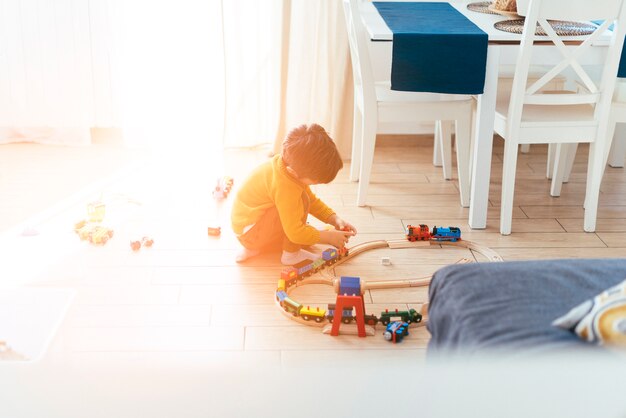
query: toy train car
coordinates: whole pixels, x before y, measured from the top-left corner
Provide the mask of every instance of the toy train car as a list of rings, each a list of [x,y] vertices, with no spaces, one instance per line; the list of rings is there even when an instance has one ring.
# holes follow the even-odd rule
[[[378,317],[377,317],[374,315],[373,315],[368,314],[364,315],[364,320],[365,324],[372,326],[375,326],[379,321]]]
[[[300,311],[302,308],[302,304],[300,304],[287,296],[282,300],[282,305],[286,312],[290,313],[294,316],[298,316]]]
[[[379,320],[384,325],[388,325],[390,322],[397,321],[396,317],[403,322],[412,323],[419,323],[422,319],[422,315],[412,308],[407,311],[400,311],[396,308],[395,311],[390,311],[387,309],[381,313]]]
[[[301,280],[317,272],[326,266],[332,265],[342,258],[348,255],[349,251],[346,247],[340,248],[342,249],[329,248],[322,252],[322,257],[315,260],[306,259],[292,266],[286,267],[281,271],[281,277],[285,282],[286,287],[289,287],[295,284],[297,280]]]
[[[296,269],[292,267],[285,267],[281,272],[281,280],[283,280],[286,287],[287,288],[295,284],[298,278],[298,273]]]
[[[323,258],[319,258],[312,262],[311,267],[311,274],[315,273],[322,269],[325,265],[325,261]]]
[[[284,301],[284,299],[288,297],[287,293],[283,290],[277,290],[276,295],[276,300],[282,304]]]
[[[287,296],[286,292],[280,290],[276,292],[276,297],[285,311],[297,317],[298,316],[305,320],[314,320],[319,323],[323,321],[326,317],[326,310],[318,308],[311,308],[310,306],[304,307],[303,305]]]
[[[419,240],[430,240],[431,236],[428,225],[423,224],[418,225],[420,226],[407,225],[406,234],[408,240],[412,242]]]
[[[337,255],[337,249],[333,248],[328,248],[328,249],[322,252],[322,258],[328,266],[329,265],[333,264],[338,260]]]
[[[395,321],[387,325],[386,330],[383,335],[386,341],[390,341],[394,343],[398,343],[402,341],[403,338],[409,334],[408,330],[409,326],[408,322]]]
[[[306,308],[302,308],[299,313],[302,318],[307,321],[312,319],[319,323],[325,319],[326,315],[326,310],[318,308],[312,309],[308,306]]]
[[[341,321],[346,324],[350,323],[354,319],[353,312],[352,308],[348,309],[344,309],[342,313],[342,316]],[[327,318],[330,323],[332,323],[334,319],[335,314],[336,306],[335,304],[328,304]]]
[[[455,242],[461,239],[461,233],[460,228],[456,227],[440,227],[434,226],[431,234],[431,238],[438,241],[450,241]]]

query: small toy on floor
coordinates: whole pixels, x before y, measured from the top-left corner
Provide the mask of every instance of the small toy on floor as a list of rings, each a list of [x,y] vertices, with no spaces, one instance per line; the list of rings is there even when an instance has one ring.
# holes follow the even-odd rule
[[[21,236],[26,237],[30,237],[39,235],[39,231],[33,227],[27,226],[22,231]]]
[[[233,186],[234,182],[233,178],[228,176],[225,176],[218,178],[217,183],[212,193],[214,199],[218,200],[222,200],[227,198]]]
[[[208,227],[207,229],[209,237],[210,236],[220,236],[221,234],[221,227],[217,226],[219,227]]]
[[[109,239],[113,237],[114,231],[110,228],[105,227],[96,223],[89,222],[86,220],[82,220],[75,224],[74,230],[77,234],[81,240],[88,240],[90,243],[98,245],[103,245],[107,243]]]
[[[408,330],[409,326],[408,322],[395,321],[388,324],[385,331],[383,335],[386,341],[390,341],[394,343],[398,343],[402,341],[403,338],[409,334]]]
[[[461,240],[461,231],[459,227],[440,227],[434,226],[431,232],[426,224],[420,224],[419,226],[407,225],[406,232],[406,237],[410,242],[421,241],[425,241],[429,240],[434,241],[447,241],[456,242]]]
[[[381,257],[381,264],[385,266],[387,266],[391,265],[391,260],[389,256],[385,256]]]
[[[15,351],[4,341],[0,340],[0,361],[14,361],[16,360],[23,361],[28,359],[25,356]]]
[[[150,248],[154,244],[154,240],[149,237],[145,236],[140,240],[131,241],[130,245],[132,250],[134,251],[138,251],[141,249],[142,245],[145,247]]]
[[[87,206],[87,210],[88,220],[91,222],[100,222],[104,219],[106,206],[103,202],[99,201],[90,202]]]

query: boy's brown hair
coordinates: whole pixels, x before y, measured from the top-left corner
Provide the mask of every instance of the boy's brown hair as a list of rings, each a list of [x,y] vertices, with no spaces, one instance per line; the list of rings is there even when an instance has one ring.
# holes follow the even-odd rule
[[[282,157],[285,164],[292,168],[302,178],[307,178],[318,183],[330,183],[336,176],[339,170],[343,167],[343,163],[335,144],[323,127],[317,124],[302,125],[292,130],[287,136],[282,144]]]

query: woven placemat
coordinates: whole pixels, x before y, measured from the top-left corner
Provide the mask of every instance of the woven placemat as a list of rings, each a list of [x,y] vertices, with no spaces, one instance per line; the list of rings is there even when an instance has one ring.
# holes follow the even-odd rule
[[[488,7],[492,5],[492,1],[482,1],[480,2],[469,3],[467,6],[467,9],[476,12],[488,14],[499,14],[493,10]]]
[[[565,21],[548,21],[552,27],[559,36],[575,36],[588,35],[594,32],[597,27],[595,25],[588,23]],[[494,27],[499,30],[512,33],[521,34],[524,26],[524,19],[514,19],[512,20],[506,20],[494,23]],[[546,34],[543,28],[538,25],[535,34],[541,36],[545,36]]]

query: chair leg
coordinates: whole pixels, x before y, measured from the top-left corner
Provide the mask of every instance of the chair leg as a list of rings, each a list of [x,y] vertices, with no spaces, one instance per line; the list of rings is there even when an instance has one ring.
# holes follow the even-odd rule
[[[516,168],[518,153],[518,144],[515,142],[507,139],[505,142],[503,165],[502,188],[500,224],[500,231],[502,235],[509,235],[511,232],[512,217]]]
[[[475,137],[476,133],[477,108],[477,103],[473,99],[471,109],[471,120],[470,143],[470,148],[469,163],[468,170],[470,174],[470,178],[471,180],[471,175],[473,168],[473,163],[474,157],[473,157]]]
[[[617,127],[613,124],[615,131],[614,135],[612,135],[613,139],[612,145],[609,152],[608,161],[609,166],[616,168],[624,167],[624,162],[626,154],[626,124],[620,123]]]
[[[363,138],[362,143],[359,183],[358,185],[357,204],[359,206],[365,206],[366,199],[371,175],[376,140],[377,118],[368,117],[362,119]]]
[[[555,149],[557,144],[553,143],[548,144],[547,160],[546,179],[552,179],[552,176],[554,167],[555,153]]]
[[[609,140],[609,142],[604,144],[603,158],[602,169],[602,174],[607,167],[607,162],[611,157],[611,153],[615,151],[613,147],[615,144],[615,137],[617,126],[615,120],[612,116],[609,121],[607,133],[607,137]],[[591,175],[591,167],[589,162],[587,175],[588,183]],[[586,194],[585,199],[583,206],[586,209],[588,206],[588,202],[587,200],[589,195]],[[591,143],[590,146],[590,152],[589,161],[591,161]],[[601,183],[602,178],[601,176],[600,181]]]
[[[585,201],[584,224],[584,231],[589,232],[595,232],[598,206],[599,200],[599,194],[601,182],[604,172],[605,153],[600,143],[596,142],[590,144],[586,193]]]
[[[468,111],[468,115],[456,121],[456,150],[457,160],[458,178],[461,206],[464,207],[469,207],[470,199],[470,172],[469,168],[470,154],[471,126],[471,116]]]
[[[441,157],[443,169],[443,175],[444,179],[448,180],[452,180],[452,149],[451,145],[452,141],[451,139],[452,127],[453,121],[440,121],[441,143]]]
[[[441,143],[442,139],[441,132],[441,121],[436,121],[435,124],[434,136],[433,151],[433,165],[437,167],[442,166],[441,155]]]
[[[569,181],[575,160],[576,155],[578,146],[578,142],[573,144],[568,144],[566,154],[565,167],[563,179],[564,184],[569,182]]]
[[[550,194],[554,197],[560,196],[561,192],[562,184],[568,182],[574,162],[578,144],[562,144],[553,144],[555,149],[553,163],[553,173]]]
[[[353,116],[353,135],[351,157],[351,164],[349,176],[349,181],[355,182],[359,180],[363,135],[362,127],[363,121],[362,113],[355,102]]]

